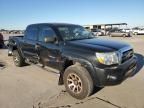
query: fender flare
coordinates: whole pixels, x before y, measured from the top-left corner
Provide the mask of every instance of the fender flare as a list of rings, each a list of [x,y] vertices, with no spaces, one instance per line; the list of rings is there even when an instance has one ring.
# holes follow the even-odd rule
[[[99,86],[100,84],[100,80],[97,73],[94,69],[93,64],[91,63],[86,59],[82,57],[77,55],[78,56],[66,56],[64,61],[69,60],[69,61],[73,61],[73,65],[78,64],[79,64],[85,68],[86,68],[90,75],[93,81],[94,85]],[[60,71],[59,83],[57,84],[62,85],[63,83],[63,75],[65,70],[64,69]]]

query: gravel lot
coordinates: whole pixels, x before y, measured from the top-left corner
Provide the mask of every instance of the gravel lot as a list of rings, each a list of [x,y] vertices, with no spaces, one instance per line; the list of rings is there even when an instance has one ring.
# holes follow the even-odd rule
[[[58,79],[59,74],[55,71],[51,69],[47,68],[44,71],[39,65],[35,65],[27,66],[19,68],[14,66],[12,58],[7,56],[7,49],[0,49],[0,108],[66,108],[70,107],[75,108],[88,108],[86,107],[93,108],[144,108],[144,67],[143,69],[144,61],[144,56],[143,58],[144,52],[144,36],[135,36],[131,38],[127,37],[128,38],[117,37],[101,37],[101,38],[117,40],[126,42],[130,44],[134,47],[135,52],[139,62],[138,66],[138,70],[137,74],[133,77],[128,79],[121,84],[116,86],[112,86],[106,87],[102,89],[96,90],[96,93],[90,97],[86,99],[82,100],[77,100],[73,98],[66,93],[64,88],[63,86],[59,86],[57,85]],[[9,37],[5,36],[5,40]]]

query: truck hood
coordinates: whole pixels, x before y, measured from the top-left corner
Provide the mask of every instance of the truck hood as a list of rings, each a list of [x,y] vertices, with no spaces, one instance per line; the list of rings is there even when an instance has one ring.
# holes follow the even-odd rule
[[[93,50],[99,52],[108,52],[117,51],[125,47],[129,47],[129,45],[125,43],[116,41],[109,40],[107,39],[108,40],[104,39],[95,38],[93,39],[88,39],[80,40],[68,41],[67,44],[69,46],[74,48],[74,47],[78,49],[89,50]]]

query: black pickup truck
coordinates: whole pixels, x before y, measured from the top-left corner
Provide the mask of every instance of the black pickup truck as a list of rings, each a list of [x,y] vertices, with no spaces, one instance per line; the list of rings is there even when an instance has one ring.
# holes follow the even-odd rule
[[[114,41],[103,39],[96,38],[92,33],[86,30],[81,26],[72,24],[58,23],[44,23],[42,24],[33,24],[28,26],[25,32],[24,36],[10,37],[9,40],[8,47],[9,51],[8,55],[13,55],[13,58],[15,65],[20,67],[25,65],[25,63],[40,63],[43,67],[48,66],[58,69],[60,73],[59,84],[60,85],[64,84],[68,93],[74,97],[78,99],[82,99],[92,94],[94,87],[102,87],[110,85],[114,85],[119,84],[127,78],[131,76],[135,73],[137,65],[137,60],[134,54],[133,48],[129,45],[125,43]]]

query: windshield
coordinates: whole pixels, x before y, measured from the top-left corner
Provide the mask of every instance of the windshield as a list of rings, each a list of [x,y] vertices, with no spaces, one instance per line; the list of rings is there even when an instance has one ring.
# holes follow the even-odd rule
[[[65,25],[67,26],[62,26],[58,27],[58,29],[60,33],[65,41],[75,40],[79,40],[84,39],[94,38],[94,34],[93,36],[92,33],[84,29],[83,27],[75,25]]]

